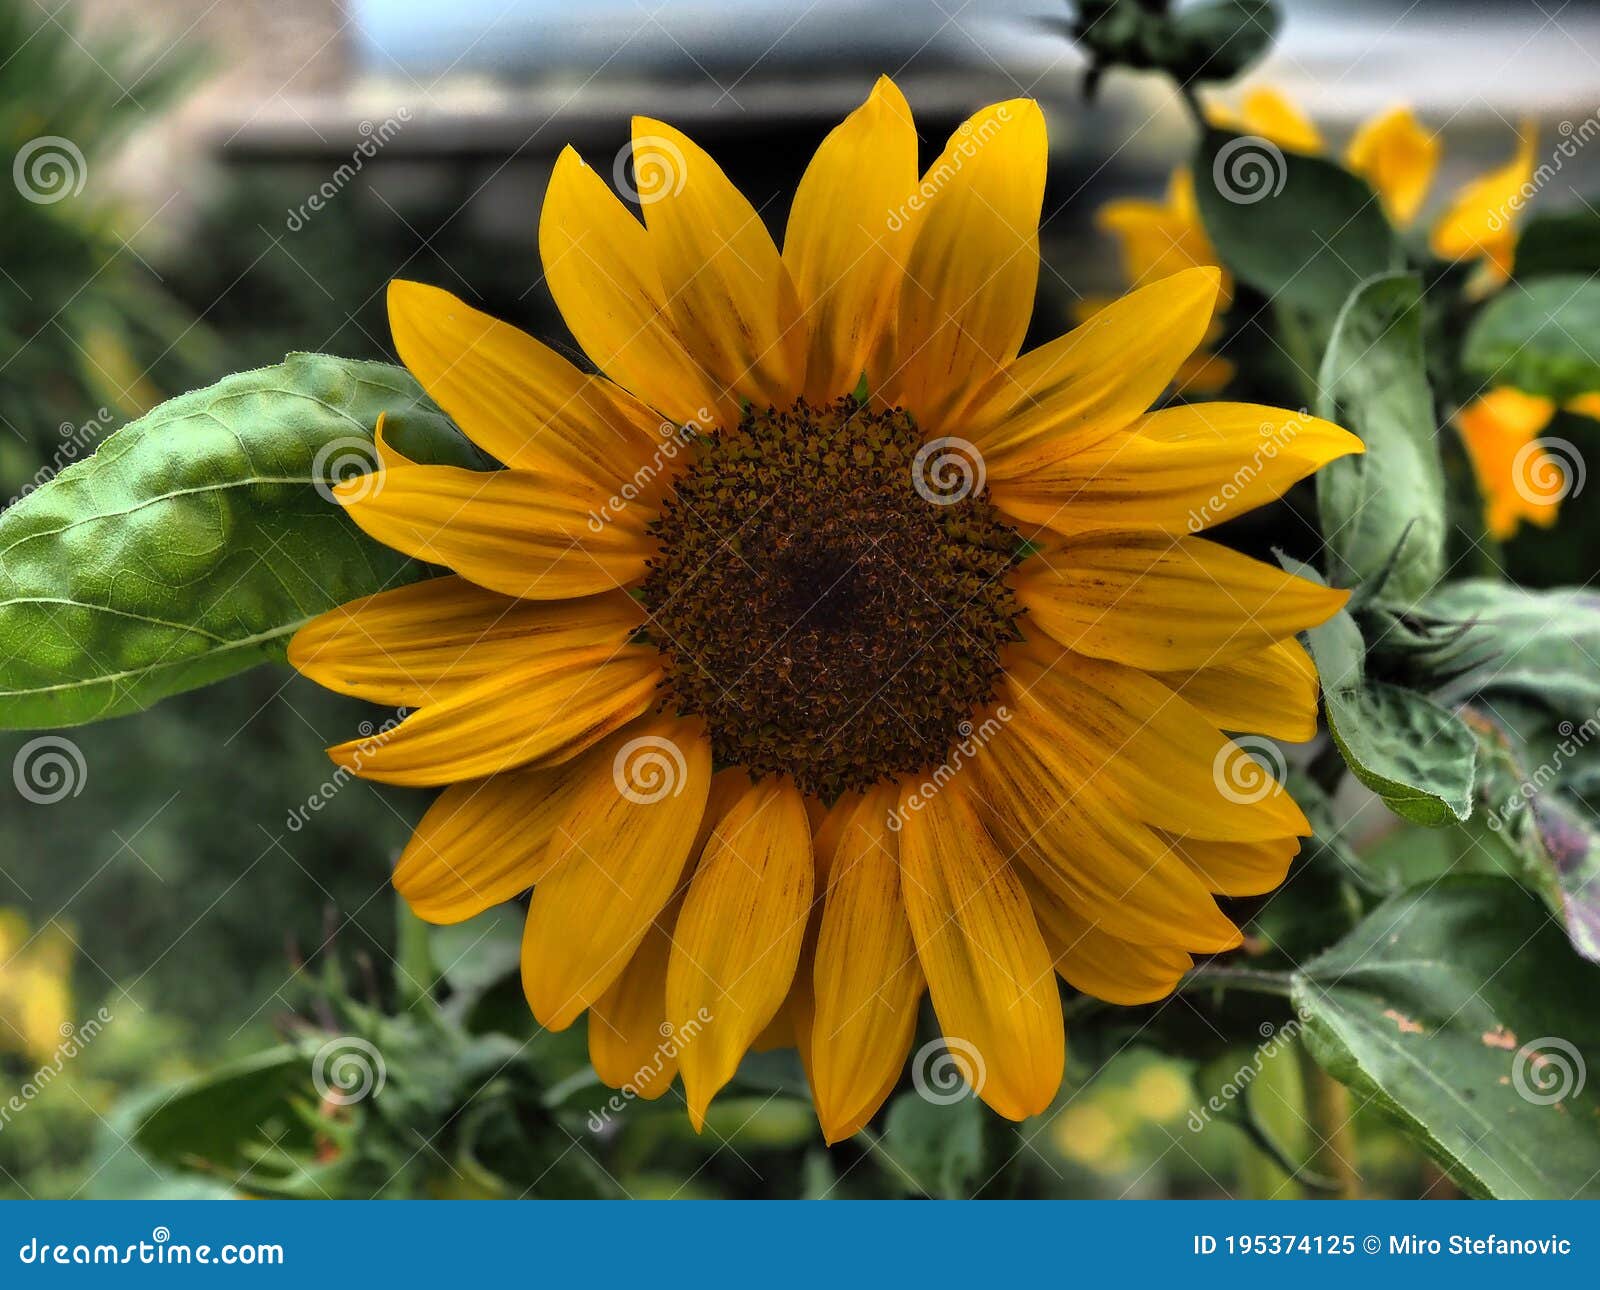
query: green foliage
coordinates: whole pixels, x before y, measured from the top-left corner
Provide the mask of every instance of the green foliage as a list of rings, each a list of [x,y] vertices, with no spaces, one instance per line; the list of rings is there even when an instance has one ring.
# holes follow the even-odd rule
[[[1547,277],[1512,284],[1483,309],[1469,331],[1463,353],[1463,364],[1471,376],[1487,385],[1505,385],[1562,402],[1600,389],[1600,362],[1593,339],[1600,331],[1600,285],[1591,273]]]
[[[1583,1054],[1600,1051],[1600,1025],[1591,1003],[1600,985],[1600,969],[1576,957],[1537,899],[1502,879],[1451,877],[1389,899],[1350,935],[1295,975],[1294,997],[1311,1053],[1335,1078],[1372,1098],[1466,1189],[1481,1196],[1516,1197],[1600,1197],[1600,1088],[1581,1078]]]
[[[427,575],[427,568],[362,535],[327,494],[327,482],[376,465],[371,435],[380,413],[394,418],[397,441],[431,457],[468,457],[464,444],[405,372],[384,365],[297,354],[279,366],[241,374],[168,402],[115,434],[99,451],[1,514],[0,723],[11,728],[66,726],[140,710],[156,700],[283,655],[289,635],[310,618],[345,601]]]
[[[1594,275],[1600,272],[1600,196],[1590,196],[1577,210],[1538,214],[1529,220],[1519,235],[1516,248],[1515,271],[1519,280],[1555,275],[1576,274]]]
[[[1344,425],[1362,438],[1367,452],[1330,463],[1316,476],[1320,522],[1331,558],[1330,574],[1341,586],[1362,583],[1385,574],[1381,593],[1399,603],[1410,603],[1434,588],[1444,571],[1446,535],[1444,479],[1436,440],[1433,401],[1424,365],[1421,280],[1412,273],[1373,278],[1355,289],[1339,313],[1319,373],[1319,415]]]
[[[1282,20],[1273,0],[1211,0],[1174,9],[1161,0],[1078,0],[1076,22],[1065,27],[1091,59],[1090,90],[1106,68],[1114,65],[1165,71],[1185,86],[1194,81],[1227,81],[1241,74],[1269,49]]]

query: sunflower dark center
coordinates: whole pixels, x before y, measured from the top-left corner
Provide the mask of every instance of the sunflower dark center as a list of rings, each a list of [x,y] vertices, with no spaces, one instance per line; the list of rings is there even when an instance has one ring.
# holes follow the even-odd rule
[[[1022,544],[974,482],[971,461],[931,459],[910,416],[901,411],[872,412],[848,398],[822,408],[801,402],[784,412],[749,413],[737,427],[713,432],[675,485],[652,529],[660,547],[641,590],[667,670],[671,707],[706,720],[718,763],[742,766],[755,776],[787,772],[807,791],[823,797],[931,768],[944,760],[974,710],[993,698],[1002,645],[1017,638],[1018,603],[1004,579]]]

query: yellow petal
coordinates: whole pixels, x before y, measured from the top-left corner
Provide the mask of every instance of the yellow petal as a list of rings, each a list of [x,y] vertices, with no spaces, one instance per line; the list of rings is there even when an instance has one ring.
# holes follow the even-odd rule
[[[654,547],[643,528],[648,518],[641,507],[609,508],[603,491],[557,477],[515,470],[476,472],[453,467],[402,465],[339,484],[333,492],[357,525],[375,539],[421,560],[446,566],[477,584],[506,595],[536,599],[562,599],[609,591],[639,578]]]
[[[907,408],[930,435],[955,422],[972,393],[1017,357],[1031,314],[1039,267],[1038,230],[1047,158],[1046,123],[1036,102],[1018,99],[984,108],[960,127],[923,178],[918,194],[922,210],[898,304],[892,369],[885,373],[886,398]]]
[[[559,155],[546,194],[539,225],[539,246],[546,282],[567,325],[589,358],[617,383],[675,422],[703,426],[736,424],[740,414],[737,399],[724,393],[709,371],[688,352],[673,327],[650,239],[645,229],[570,146]]]
[[[1217,266],[1219,258],[1204,230],[1195,198],[1192,174],[1183,168],[1173,172],[1165,203],[1138,199],[1121,199],[1106,203],[1096,214],[1096,225],[1117,241],[1125,277],[1130,286],[1139,288],[1196,266]],[[1232,282],[1224,272],[1221,277],[1220,302],[1225,306],[1231,296]]]
[[[994,502],[1019,520],[1068,532],[1145,529],[1171,533],[1192,533],[1276,499],[1294,483],[1333,459],[1365,450],[1359,438],[1332,423],[1286,410],[1242,403],[1201,403],[1154,412],[1080,450],[1046,448],[1005,458],[987,471]]]
[[[1194,963],[1190,954],[1172,947],[1139,945],[1117,938],[1074,912],[1027,872],[1020,873],[1047,946],[1059,975],[1077,990],[1115,1004],[1129,1006],[1157,1001],[1166,997]]]
[[[1087,733],[1075,747],[1064,747],[1064,725],[1040,721],[1036,715],[1020,708],[1007,729],[993,739],[978,763],[985,816],[1001,843],[1046,886],[1081,917],[1115,935],[1140,944],[1167,945],[1210,954],[1236,947],[1241,938],[1197,876],[1150,827],[1139,820],[1121,797],[1112,795],[1103,776],[1087,778],[1084,769]]]
[[[816,1108],[827,1142],[837,1142],[871,1118],[895,1081],[911,1046],[924,980],[901,895],[897,833],[887,825],[897,800],[892,787],[882,786],[849,805],[832,865],[815,957],[815,1002],[811,1061]]]
[[[335,746],[327,751],[335,762],[363,778],[409,786],[439,785],[483,777],[523,765],[556,765],[575,756],[651,708],[662,673],[658,653],[649,647],[627,647],[584,647],[552,651],[496,673],[407,717],[397,728]]]
[[[395,280],[388,287],[390,327],[401,359],[429,393],[475,443],[506,465],[582,482],[600,477],[611,483],[626,480],[651,456],[659,436],[659,416],[611,383],[580,371],[560,355],[521,331],[471,307],[448,292],[419,283]]]
[[[1320,134],[1307,116],[1283,93],[1270,87],[1258,87],[1246,95],[1238,112],[1221,105],[1213,105],[1207,108],[1207,118],[1214,125],[1240,133],[1260,136],[1287,149],[1312,154],[1320,152],[1324,145]]]
[[[1532,122],[1525,122],[1522,128],[1515,156],[1506,166],[1483,176],[1462,188],[1432,231],[1431,246],[1434,254],[1446,260],[1486,256],[1509,267],[1509,242],[1516,219],[1532,195],[1536,130]]]
[[[1202,840],[1188,837],[1168,837],[1174,849],[1189,864],[1211,890],[1233,897],[1260,895],[1274,890],[1284,882],[1291,861],[1301,848],[1298,837],[1281,837],[1251,842]]]
[[[614,1088],[627,1089],[649,1101],[660,1097],[669,1089],[678,1069],[679,1047],[693,1041],[694,1035],[677,1036],[665,1015],[665,982],[672,944],[672,932],[682,900],[675,897],[652,922],[638,948],[611,986],[590,1005],[587,1032],[590,1061],[600,1080]]]
[[[523,942],[522,977],[524,991],[536,1019],[551,1030],[563,1030],[617,979],[678,886],[704,816],[711,775],[710,747],[698,722],[658,717],[634,727],[607,748],[611,755],[590,775],[555,832],[546,877],[534,888]]]
[[[910,221],[901,212],[917,183],[917,136],[908,104],[890,78],[881,77],[866,102],[830,133],[816,153],[795,191],[782,256],[795,284],[809,337],[805,396],[817,403],[852,392],[880,340],[896,298],[909,248]]]
[[[1534,444],[1557,410],[1553,401],[1508,387],[1495,387],[1459,411],[1455,420],[1485,500],[1485,520],[1492,535],[1501,541],[1511,537],[1524,519],[1547,528],[1557,517],[1561,500],[1567,490],[1549,487],[1560,482],[1561,467]]]
[[[1145,412],[1174,378],[1206,333],[1212,320],[1220,281],[1218,269],[1194,268],[1148,285],[1108,305],[1072,331],[1010,363],[983,398],[969,433],[990,464],[1045,443],[1079,445],[1126,425]]]
[[[810,828],[801,794],[789,784],[770,779],[756,785],[732,807],[710,842],[692,881],[674,933],[674,946],[667,978],[667,1017],[678,1030],[698,1021],[702,1028],[679,1055],[690,1120],[698,1132],[712,1097],[732,1078],[748,1047],[782,1007],[794,976],[814,892]]]
[[[577,792],[596,769],[596,749],[553,769],[516,770],[447,787],[423,816],[395,867],[392,883],[416,915],[426,921],[442,924],[460,923],[527,890],[542,878],[546,870],[550,840]]]
[[[1149,669],[1182,670],[1206,667],[1258,650],[1329,619],[1348,599],[1349,593],[1290,575],[1277,568],[1202,539],[1115,533],[1068,541],[1024,562],[1012,580],[1019,600],[1042,631],[1073,651]]]
[[[1293,743],[1303,743],[1316,736],[1318,677],[1308,654],[1298,641],[1288,640],[1190,672],[1163,674],[1160,679],[1223,731],[1258,733]]]
[[[639,116],[633,122],[632,159],[637,174],[649,177],[651,189],[642,195],[645,222],[675,331],[691,354],[714,375],[720,388],[757,405],[787,408],[803,387],[806,339],[799,322],[799,306],[794,284],[761,218],[712,158],[683,134],[659,121]]]
[[[1018,715],[1025,713],[1045,732],[1050,758],[1077,768],[1072,783],[1087,775],[1094,789],[1118,799],[1131,814],[1159,827],[1219,840],[1258,840],[1287,834],[1310,835],[1310,826],[1287,792],[1271,777],[1253,774],[1245,752],[1199,712],[1150,674],[1131,668],[1042,647],[1016,656],[1007,685],[1015,697]]]
[[[1423,128],[1409,108],[1399,106],[1364,123],[1352,138],[1346,152],[1347,167],[1367,180],[1375,189],[1392,223],[1400,227],[1411,223],[1423,204],[1437,167],[1439,150],[1438,138]]]
[[[411,707],[446,698],[495,673],[522,662],[543,651],[602,645],[620,647],[644,619],[638,604],[623,592],[612,592],[582,599],[547,602],[510,599],[451,574],[351,601],[313,619],[293,636],[287,651],[289,664],[328,689],[386,704]]]
[[[1063,1022],[1051,959],[1020,881],[990,838],[957,777],[917,810],[901,798],[905,824],[900,834],[901,886],[907,914],[940,1026],[952,1055],[976,1093],[997,1113],[1020,1121],[1047,1108],[1061,1085],[1065,1052]]]

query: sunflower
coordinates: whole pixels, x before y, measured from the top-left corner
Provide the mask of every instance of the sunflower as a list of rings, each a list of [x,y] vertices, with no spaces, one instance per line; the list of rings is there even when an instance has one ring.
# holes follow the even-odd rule
[[[1215,269],[1191,269],[1136,291],[1061,338],[1021,355],[1036,285],[1047,138],[1039,106],[1023,99],[987,107],[962,126],[921,179],[908,104],[886,78],[820,145],[794,195],[782,248],[708,154],[666,123],[637,118],[631,145],[642,223],[570,148],[556,162],[538,231],[546,282],[596,375],[436,288],[396,281],[388,297],[393,336],[404,363],[469,436],[506,468],[487,473],[409,462],[379,435],[380,469],[336,490],[354,521],[375,538],[454,572],[339,607],[297,633],[290,660],[325,686],[414,711],[390,731],[329,750],[341,767],[388,784],[445,786],[397,863],[393,882],[422,919],[456,923],[530,889],[521,977],[535,1019],[558,1030],[586,1014],[593,1067],[610,1084],[657,1098],[679,1077],[694,1126],[753,1045],[798,1047],[830,1142],[865,1125],[901,1076],[924,995],[977,1092],[1001,1115],[1021,1119],[1048,1106],[1063,1074],[1064,1034],[1056,972],[1075,988],[1124,1004],[1163,998],[1193,961],[1241,942],[1215,897],[1271,890],[1310,829],[1296,805],[1224,729],[1304,741],[1315,731],[1316,675],[1294,633],[1328,618],[1346,598],[1193,535],[1203,525],[1261,504],[1360,442],[1336,425],[1272,407],[1214,403],[1148,412],[1207,329],[1220,284]]]
[[[1561,503],[1572,490],[1571,472],[1577,467],[1574,459],[1550,452],[1541,436],[1558,409],[1554,400],[1502,385],[1486,391],[1458,412],[1455,420],[1483,495],[1485,525],[1492,536],[1502,541],[1514,536],[1523,521],[1545,528],[1555,525]],[[1565,404],[1570,412],[1600,420],[1600,393],[1590,393]],[[1554,440],[1551,446],[1575,454],[1573,446]]]

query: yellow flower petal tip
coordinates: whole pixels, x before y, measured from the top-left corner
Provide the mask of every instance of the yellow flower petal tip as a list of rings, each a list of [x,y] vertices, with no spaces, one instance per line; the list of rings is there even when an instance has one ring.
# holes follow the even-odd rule
[[[905,95],[882,76],[806,167],[780,244],[706,151],[652,115],[632,120],[636,191],[620,195],[569,146],[558,156],[537,228],[544,277],[587,365],[427,284],[395,279],[386,293],[396,349],[426,391],[500,471],[412,464],[375,429],[376,473],[335,480],[329,492],[371,538],[448,573],[324,613],[290,640],[290,663],[328,688],[406,711],[404,720],[328,749],[335,765],[380,783],[443,787],[396,864],[393,883],[420,918],[450,924],[527,895],[520,978],[531,1015],[554,1031],[588,1014],[588,1052],[601,1079],[655,1097],[679,1079],[695,1132],[752,1047],[796,1045],[830,1144],[862,1131],[901,1080],[925,994],[950,1044],[983,1055],[971,1086],[999,1114],[1018,1121],[1047,1111],[1059,1091],[1067,1046],[1058,980],[1118,1006],[1165,998],[1195,959],[1242,943],[1216,897],[1272,890],[1305,820],[1283,791],[1244,804],[1218,794],[1214,768],[1236,731],[1305,737],[1312,730],[1316,674],[1295,635],[1347,601],[1193,534],[1276,498],[1324,463],[1365,449],[1348,430],[1289,410],[1244,403],[1156,404],[1203,366],[1217,375],[1215,311],[1231,294],[1181,173],[1162,200],[1105,213],[1137,289],[1054,341],[1023,353],[1036,291],[1049,131],[1037,101],[1011,98],[974,112],[924,172]],[[1253,94],[1245,109],[1282,136],[1310,136],[1290,104]],[[978,448],[988,483],[967,485],[950,443]],[[873,403],[851,398],[864,374]]]

